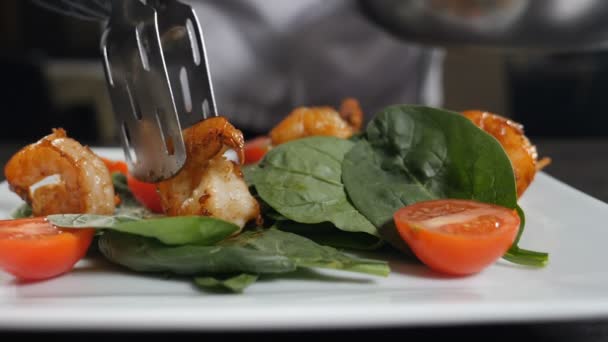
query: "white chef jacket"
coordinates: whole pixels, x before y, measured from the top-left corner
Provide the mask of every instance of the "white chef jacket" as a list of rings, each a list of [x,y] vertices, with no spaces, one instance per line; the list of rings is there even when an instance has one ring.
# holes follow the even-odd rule
[[[218,111],[236,125],[249,131],[265,132],[297,106],[331,105],[337,107],[343,97],[355,97],[360,101],[367,120],[383,107],[399,103],[413,103],[441,106],[441,64],[443,55],[441,51],[407,43],[392,36],[371,22],[360,12],[355,0],[186,0],[195,9],[203,30]]]

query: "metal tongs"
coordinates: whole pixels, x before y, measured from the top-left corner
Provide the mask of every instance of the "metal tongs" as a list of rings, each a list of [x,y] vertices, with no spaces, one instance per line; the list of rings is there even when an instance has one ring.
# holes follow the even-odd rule
[[[181,130],[217,114],[201,28],[195,11],[189,6],[177,0],[86,0],[36,0],[42,6],[80,19],[104,21],[106,26],[101,39],[101,49],[108,88],[119,128],[119,133],[130,172],[137,178],[146,182],[157,182],[174,176],[183,166],[186,160],[186,152]]]

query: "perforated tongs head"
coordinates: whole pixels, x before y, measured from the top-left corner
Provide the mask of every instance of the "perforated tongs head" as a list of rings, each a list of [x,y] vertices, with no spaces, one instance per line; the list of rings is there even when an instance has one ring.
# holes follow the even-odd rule
[[[210,116],[217,115],[202,33],[196,14],[191,7],[176,0],[154,1],[143,2],[139,0],[113,0],[110,17],[101,42],[105,70],[110,95],[120,130],[120,134],[130,172],[138,179],[148,182],[157,182],[174,176],[183,166],[186,160],[186,151],[181,130]]]

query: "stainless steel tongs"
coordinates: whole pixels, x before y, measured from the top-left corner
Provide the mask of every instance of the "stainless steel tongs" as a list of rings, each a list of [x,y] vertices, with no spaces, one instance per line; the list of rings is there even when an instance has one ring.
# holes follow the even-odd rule
[[[157,182],[171,177],[179,171],[186,161],[186,152],[181,130],[208,117],[217,115],[201,27],[195,12],[191,7],[177,0],[158,0],[154,1],[134,0],[90,0],[86,1],[72,0],[36,0],[40,5],[65,14],[83,19],[103,21],[107,24],[101,40],[101,47],[106,78],[127,162],[133,175],[142,181]]]

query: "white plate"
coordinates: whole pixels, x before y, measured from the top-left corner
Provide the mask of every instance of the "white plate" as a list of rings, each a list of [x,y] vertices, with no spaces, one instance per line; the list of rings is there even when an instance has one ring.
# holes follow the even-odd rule
[[[463,278],[447,278],[431,273],[421,266],[391,259],[392,273],[386,279],[343,272],[305,272],[286,277],[260,281],[249,288],[241,295],[223,295],[200,292],[187,281],[131,273],[102,261],[82,260],[76,270],[64,276],[44,282],[21,284],[5,273],[0,273],[0,328],[39,329],[172,329],[217,330],[323,328],[403,327],[407,326],[545,321],[585,318],[608,317],[608,249],[605,245],[608,241],[608,206],[541,173],[520,201],[527,214],[527,227],[521,243],[523,247],[551,252],[550,265],[543,269],[528,269],[501,261],[476,275]],[[0,214],[6,215],[21,201],[2,184],[0,188]],[[119,150],[102,150],[109,157],[121,157]]]

